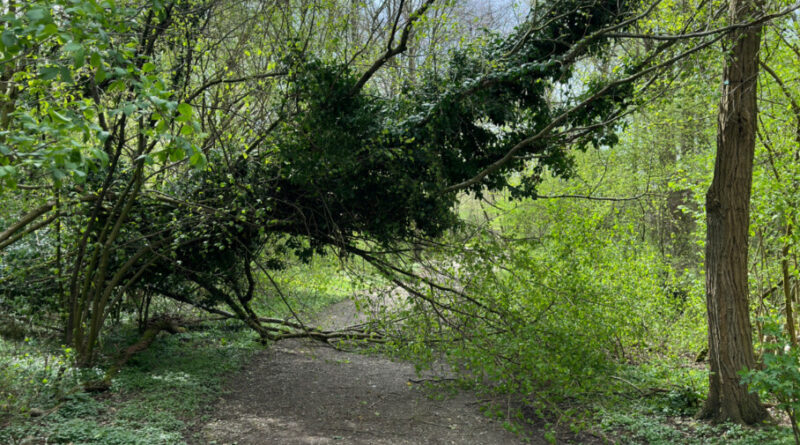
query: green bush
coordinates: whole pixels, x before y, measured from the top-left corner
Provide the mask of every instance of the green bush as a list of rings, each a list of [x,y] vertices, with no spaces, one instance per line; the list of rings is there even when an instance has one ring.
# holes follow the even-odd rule
[[[6,341],[0,338],[0,424],[10,421],[15,418],[25,417],[31,409],[45,410],[50,408],[77,386],[79,379],[79,373],[73,366],[73,357],[71,348],[62,347],[58,351],[38,346],[37,341],[26,337],[23,342]]]
[[[771,336],[778,341],[763,344],[763,369],[742,370],[742,381],[750,386],[752,391],[758,391],[763,398],[774,398],[777,402],[776,407],[785,413],[790,421],[796,444],[800,444],[800,428],[798,428],[798,416],[800,416],[800,351],[797,345],[792,345],[790,341],[784,334],[778,322],[774,321],[764,323],[764,331],[767,336]]]
[[[669,351],[665,340],[673,324],[678,322],[693,302],[678,298],[671,291],[677,283],[670,268],[653,248],[641,242],[633,224],[616,223],[608,214],[589,207],[545,203],[538,207],[539,228],[534,238],[529,228],[511,243],[488,230],[464,242],[460,253],[447,252],[437,264],[440,284],[462,290],[469,298],[457,292],[444,293],[423,284],[416,289],[425,298],[408,301],[404,329],[396,346],[418,360],[432,362],[440,357],[430,345],[439,345],[450,363],[476,383],[491,382],[491,390],[528,396],[535,392],[539,398],[543,392],[559,397],[576,395],[591,390],[622,362],[637,362],[648,353]],[[509,212],[493,223],[507,227],[526,224],[532,213],[528,210],[522,212]],[[433,307],[429,301],[436,301],[440,307]],[[506,230],[506,237],[516,234]]]

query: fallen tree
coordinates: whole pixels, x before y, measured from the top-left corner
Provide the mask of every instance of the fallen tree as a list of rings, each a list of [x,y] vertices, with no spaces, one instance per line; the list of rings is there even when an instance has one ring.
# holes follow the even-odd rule
[[[272,1],[243,5],[225,0],[132,3],[133,8],[87,4],[59,13],[39,1],[26,5],[13,32],[18,43],[3,52],[4,62],[19,56],[31,64],[8,65],[12,73],[27,73],[34,79],[27,89],[13,94],[20,113],[9,116],[0,146],[5,175],[12,183],[24,173],[58,191],[64,201],[77,203],[68,213],[48,219],[50,199],[26,212],[2,234],[0,241],[15,239],[3,252],[19,245],[35,231],[50,230],[58,276],[55,303],[65,317],[64,338],[74,346],[82,365],[91,363],[111,308],[128,292],[140,290],[182,299],[212,312],[224,309],[267,340],[305,336],[330,342],[341,334],[310,330],[297,317],[290,324],[265,322],[251,306],[262,280],[290,254],[303,259],[326,249],[360,257],[387,272],[397,273],[386,260],[416,238],[438,236],[459,225],[454,205],[461,191],[477,195],[509,187],[515,196],[536,196],[536,186],[546,172],[568,177],[572,168],[569,149],[615,145],[615,123],[627,112],[635,95],[676,62],[711,46],[740,25],[722,27],[688,18],[681,36],[639,35],[630,31],[659,6],[612,0],[557,0],[540,4],[512,32],[459,47],[390,88],[379,83],[393,61],[401,60],[434,7],[445,7],[432,0],[410,6],[401,1],[390,21],[375,11],[355,12],[373,27],[359,47],[331,47],[313,19],[294,29],[295,18],[309,12],[305,4],[292,2],[279,9]],[[580,79],[580,64],[604,56],[616,69]],[[625,57],[611,58],[621,38],[651,41]],[[54,95],[73,98],[45,109],[33,105]],[[60,42],[36,31],[40,26],[61,29]],[[8,294],[29,283],[22,279],[5,283]],[[511,173],[521,173],[522,184],[509,186]],[[52,166],[53,178],[43,177],[41,165]],[[107,33],[85,34],[81,29],[104,29]],[[776,14],[751,18],[763,22]]]

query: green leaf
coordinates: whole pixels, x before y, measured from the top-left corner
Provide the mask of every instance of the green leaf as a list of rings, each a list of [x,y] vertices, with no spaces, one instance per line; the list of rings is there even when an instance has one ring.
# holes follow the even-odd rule
[[[56,122],[64,123],[68,123],[72,121],[70,118],[58,112],[53,109],[49,109],[48,112],[49,116]]]
[[[104,81],[106,79],[107,75],[106,71],[101,68],[103,67],[99,67],[96,72],[95,75],[95,81],[96,83],[100,83]]]
[[[48,66],[50,67],[44,67],[40,68],[39,73],[39,78],[42,80],[50,80],[54,79],[58,76],[61,71],[59,67]]]
[[[13,32],[9,30],[4,30],[0,36],[0,40],[6,48],[10,50],[16,48],[18,43],[18,40],[16,36]]]
[[[80,68],[84,65],[86,56],[85,48],[81,48],[73,53],[73,58],[75,69]]]
[[[45,19],[45,18],[49,16],[48,12],[41,8],[35,8],[28,11],[26,15],[30,21],[34,24]]]
[[[158,107],[162,107],[163,106],[168,105],[168,101],[164,99],[155,95],[151,95],[153,96],[149,96],[150,101],[152,101],[152,103]]]
[[[109,159],[108,155],[104,150],[97,148],[96,148],[92,150],[92,153],[97,160],[99,160],[100,164],[104,166],[108,164]]]
[[[181,148],[176,148],[172,150],[171,150],[169,154],[169,157],[170,161],[175,162],[179,161],[185,157],[185,151]]]
[[[5,174],[11,176],[16,174],[16,169],[14,166],[8,165],[3,167],[2,168]]]
[[[73,83],[73,79],[71,70],[67,67],[66,66],[64,67],[60,67],[60,72],[62,80],[63,81],[69,83]]]
[[[55,24],[49,23],[51,24],[48,24],[38,32],[37,37],[41,40],[43,40],[57,33],[58,32],[58,28]]]
[[[198,152],[200,151],[195,151],[191,156],[189,160],[190,163],[193,167],[200,168],[204,167],[206,162],[205,158],[202,153]]]
[[[125,80],[116,80],[110,84],[107,91],[112,92],[120,92],[125,90],[126,89],[126,85],[124,81]]]
[[[83,50],[83,46],[81,44],[74,41],[70,41],[70,42],[65,45],[64,44],[63,51],[73,53],[78,51]]]
[[[100,54],[96,52],[93,52],[90,57],[90,63],[92,67],[96,68],[100,68],[102,63],[102,60]]]
[[[186,103],[180,103],[182,104],[178,105],[177,110],[180,114],[187,117],[191,117],[192,115],[192,106]]]
[[[182,103],[177,106],[177,110],[179,114],[175,121],[182,122],[191,122],[192,118],[192,107],[188,104]]]
[[[53,169],[52,172],[53,175],[56,180],[60,180],[66,177],[66,174],[60,169]]]
[[[154,71],[156,67],[153,63],[149,62],[146,62],[142,67],[141,71],[144,73],[148,73]]]

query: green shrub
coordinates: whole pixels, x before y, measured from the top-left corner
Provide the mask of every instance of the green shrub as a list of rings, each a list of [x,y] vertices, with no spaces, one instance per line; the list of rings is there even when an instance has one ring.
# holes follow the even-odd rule
[[[443,292],[424,284],[415,286],[420,297],[407,301],[404,327],[395,346],[422,363],[438,360],[440,351],[453,366],[479,385],[489,381],[492,390],[526,396],[546,392],[556,397],[573,396],[592,390],[621,362],[640,361],[646,354],[669,351],[664,338],[693,302],[675,298],[671,292],[675,281],[669,267],[654,249],[640,242],[634,226],[609,222],[609,215],[588,207],[570,207],[554,204],[541,204],[539,218],[546,219],[536,237],[529,236],[509,242],[488,230],[462,243],[459,252],[445,252],[437,263],[437,279],[443,286],[463,290],[468,298],[458,292]],[[527,222],[530,211],[517,213],[509,212],[494,224],[510,227]]]
[[[761,396],[774,398],[777,402],[776,407],[785,413],[790,421],[796,444],[800,444],[800,428],[798,428],[798,416],[800,416],[800,350],[796,345],[792,345],[790,341],[784,334],[778,322],[774,321],[764,323],[764,331],[766,335],[777,339],[777,341],[763,344],[764,352],[762,360],[764,368],[760,369],[742,371],[742,381],[750,386],[751,390],[759,392]]]
[[[26,337],[22,342],[7,341],[0,339],[0,423],[8,422],[15,418],[26,416],[31,409],[44,410],[52,407],[78,384],[79,373],[73,366],[73,354],[70,348],[63,347],[57,350],[40,347],[35,340]]]

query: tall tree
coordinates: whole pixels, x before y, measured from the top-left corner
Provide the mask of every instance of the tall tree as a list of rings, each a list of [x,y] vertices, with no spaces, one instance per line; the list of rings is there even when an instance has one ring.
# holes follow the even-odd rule
[[[706,196],[707,228],[706,259],[706,287],[710,372],[709,396],[699,416],[717,421],[730,421],[752,424],[764,419],[769,415],[756,394],[750,392],[740,381],[739,370],[753,368],[755,364],[748,300],[748,255],[749,213],[757,118],[757,98],[756,93],[760,45],[762,26],[758,24],[743,28],[730,36],[732,47],[726,57],[718,119],[717,149],[713,180]],[[761,9],[758,0],[732,0],[729,12],[731,23],[741,23],[753,17]]]

